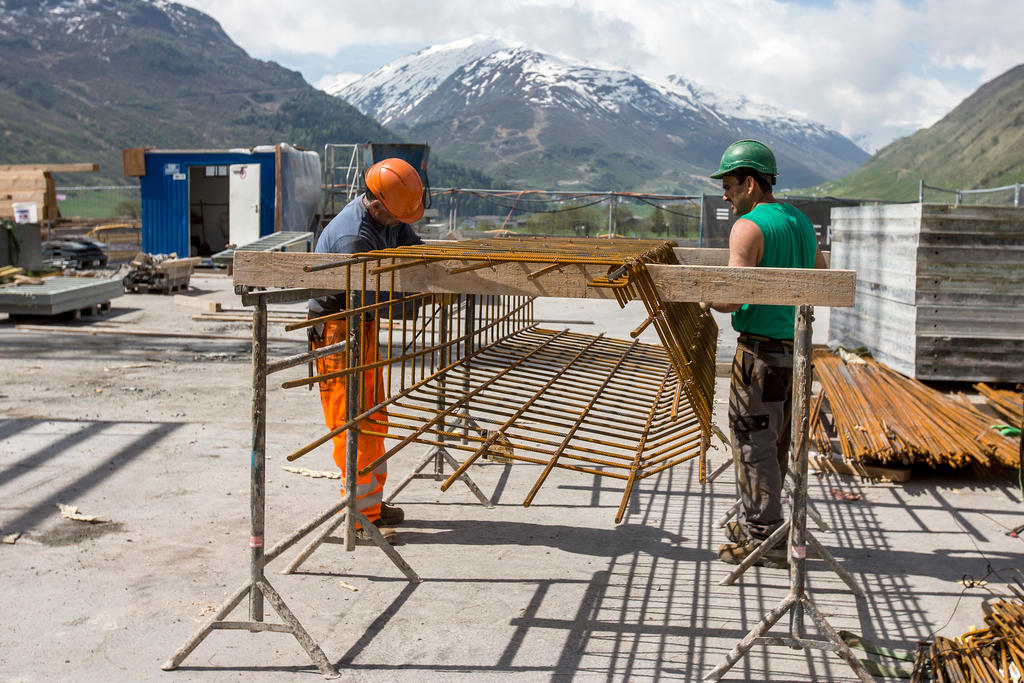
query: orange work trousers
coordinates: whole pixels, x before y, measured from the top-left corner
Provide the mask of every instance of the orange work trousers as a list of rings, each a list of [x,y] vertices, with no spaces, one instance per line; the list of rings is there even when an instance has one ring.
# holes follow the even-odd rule
[[[366,475],[356,475],[357,507],[373,523],[380,518],[384,484],[387,477],[387,463],[383,462]],[[375,424],[371,421],[387,422],[387,411],[381,410],[371,415],[370,419],[359,422],[357,469],[361,470],[385,453],[384,437],[387,433],[386,424]],[[331,431],[347,422],[347,376],[319,381],[320,396],[326,425]],[[357,415],[385,400],[386,396],[382,370],[378,368],[365,371],[362,378],[362,399],[355,410]],[[377,320],[364,321],[360,349],[362,365],[379,361]],[[341,496],[345,497],[348,478],[346,470],[346,446],[348,429],[333,438],[333,457],[342,474]],[[347,334],[347,319],[325,322],[322,342],[313,344],[316,348],[345,341]],[[349,367],[347,350],[316,360],[318,374],[340,371]]]

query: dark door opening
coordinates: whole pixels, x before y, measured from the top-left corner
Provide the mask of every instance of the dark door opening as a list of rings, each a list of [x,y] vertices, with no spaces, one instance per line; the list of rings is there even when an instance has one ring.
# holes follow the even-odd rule
[[[227,165],[210,165],[208,166],[193,166],[188,169],[189,177],[189,234],[190,256],[209,256],[225,249],[229,238],[229,182]]]

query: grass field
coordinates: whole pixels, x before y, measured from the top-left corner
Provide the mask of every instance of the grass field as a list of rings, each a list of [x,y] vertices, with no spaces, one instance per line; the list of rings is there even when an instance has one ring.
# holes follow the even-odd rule
[[[104,219],[127,218],[139,218],[141,204],[138,187],[132,186],[116,187],[112,185],[93,188],[57,188],[58,210],[62,218]]]

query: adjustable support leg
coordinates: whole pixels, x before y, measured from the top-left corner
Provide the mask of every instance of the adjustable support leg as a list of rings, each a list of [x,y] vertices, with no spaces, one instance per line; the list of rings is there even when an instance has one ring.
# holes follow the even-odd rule
[[[267,302],[261,298],[253,313],[253,381],[250,513],[250,579],[234,593],[208,621],[176,652],[161,666],[165,670],[174,670],[214,630],[228,629],[255,632],[266,631],[290,633],[294,636],[323,676],[336,679],[339,675],[334,665],[329,662],[321,648],[305,629],[264,575],[265,565],[285,549],[310,532],[316,525],[307,525],[269,551],[264,551],[266,410],[267,344]],[[250,599],[248,621],[227,621],[226,617],[235,609],[247,594]],[[284,623],[278,624],[264,622],[264,598]],[[341,507],[336,506],[315,520],[320,524]]]
[[[436,481],[445,481],[448,477],[445,468],[446,463],[452,472],[458,469],[460,463],[442,446],[435,446],[426,455],[413,471],[395,487],[384,501],[391,503],[404,488],[414,479],[428,479]],[[493,504],[469,475],[466,471],[459,478],[470,490],[482,505],[487,508],[493,508]],[[421,471],[432,462],[435,466],[433,472],[427,473]]]
[[[807,504],[807,452],[811,377],[810,354],[812,307],[800,306],[796,322],[794,358],[794,389],[791,470],[793,482],[790,519],[753,552],[723,583],[730,583],[750,564],[757,553],[777,544],[788,534],[788,553],[790,557],[790,593],[772,610],[728,653],[723,661],[706,675],[704,680],[718,681],[758,642],[776,646],[781,645],[797,649],[812,648],[835,652],[845,660],[860,681],[870,683],[874,680],[836,631],[814,605],[806,591],[806,561],[808,543],[835,571],[838,566],[828,553],[806,530]],[[789,637],[766,637],[767,632],[787,613],[791,616]],[[809,640],[803,637],[804,615],[810,616],[826,640]],[[856,587],[848,573],[841,571],[840,576],[852,588]]]

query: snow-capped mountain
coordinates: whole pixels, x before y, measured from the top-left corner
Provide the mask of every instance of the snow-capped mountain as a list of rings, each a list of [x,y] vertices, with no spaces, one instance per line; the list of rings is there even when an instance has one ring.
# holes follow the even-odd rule
[[[676,75],[659,84],[625,71],[599,69],[573,63],[517,45],[490,39],[470,39],[428,48],[400,59],[331,92],[409,139],[425,139],[441,154],[520,184],[684,191],[708,188],[712,183],[706,175],[716,167],[724,146],[741,137],[759,137],[774,148],[781,164],[780,184],[791,187],[808,186],[846,174],[869,156],[852,142],[824,126],[736,96],[711,91]]]
[[[427,95],[435,90],[453,73],[460,68],[507,46],[503,41],[476,38],[463,40],[428,48],[414,54],[396,59],[365,77],[338,87],[326,87],[328,93],[350,101],[357,100],[367,103],[370,111],[364,111],[383,125],[402,116],[414,107]]]

